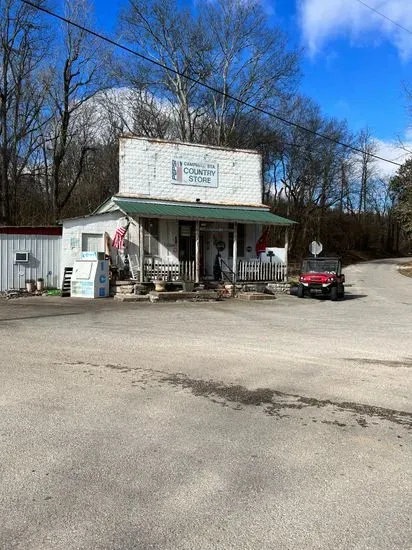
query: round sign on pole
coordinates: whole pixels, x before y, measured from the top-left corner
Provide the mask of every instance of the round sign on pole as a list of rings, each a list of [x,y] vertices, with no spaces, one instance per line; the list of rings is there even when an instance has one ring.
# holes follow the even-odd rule
[[[309,250],[314,256],[315,256],[321,253],[323,249],[323,244],[317,241],[313,241],[310,243]]]

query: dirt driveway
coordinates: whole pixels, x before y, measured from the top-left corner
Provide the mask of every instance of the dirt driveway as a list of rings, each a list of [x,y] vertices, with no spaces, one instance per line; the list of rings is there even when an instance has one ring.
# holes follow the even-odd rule
[[[0,302],[0,431],[1,513],[0,548],[37,549],[256,549],[409,549],[412,545],[409,521],[411,510],[411,455],[412,279],[399,275],[394,260],[355,265],[346,270],[348,296],[344,302],[283,296],[272,302],[238,302],[155,304],[134,304],[44,297]]]

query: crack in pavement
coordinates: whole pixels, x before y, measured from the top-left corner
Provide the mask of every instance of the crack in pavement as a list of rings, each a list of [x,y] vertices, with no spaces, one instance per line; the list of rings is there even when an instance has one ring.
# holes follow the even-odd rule
[[[412,368],[412,357],[407,357],[402,360],[383,360],[379,359],[359,358],[344,358],[345,361],[355,362],[374,365],[379,365],[396,368]]]
[[[142,375],[139,381],[143,385],[147,384],[150,378],[153,382],[166,384],[191,391],[193,395],[206,398],[215,403],[225,406],[229,403],[237,405],[232,408],[239,410],[241,405],[261,407],[266,414],[281,418],[288,415],[281,413],[287,410],[297,410],[305,408],[314,408],[318,409],[328,407],[344,413],[351,413],[357,416],[356,423],[365,429],[368,425],[365,417],[382,419],[412,429],[412,413],[393,409],[346,401],[333,401],[329,399],[321,399],[294,394],[290,394],[269,388],[260,388],[252,390],[240,385],[226,384],[220,381],[191,378],[183,373],[170,373],[161,370],[113,364],[95,364],[78,361],[63,364],[77,366],[96,367],[114,370],[122,374],[131,373],[138,373]],[[323,423],[336,425],[340,427],[346,427],[345,423],[334,421],[324,421]],[[138,386],[137,380],[131,380],[134,387]]]

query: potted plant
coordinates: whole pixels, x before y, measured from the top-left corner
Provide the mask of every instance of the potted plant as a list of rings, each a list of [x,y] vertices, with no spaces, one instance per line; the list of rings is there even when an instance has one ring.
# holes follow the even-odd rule
[[[37,284],[36,284],[38,292],[39,291],[43,291],[44,289],[44,279],[42,278],[37,278]]]
[[[27,292],[34,292],[35,288],[35,284],[34,280],[31,279],[27,279],[26,282],[26,288]]]
[[[155,285],[155,291],[160,292],[161,292],[165,291],[166,283],[165,279],[164,281],[161,277],[157,279],[156,279],[153,281]]]

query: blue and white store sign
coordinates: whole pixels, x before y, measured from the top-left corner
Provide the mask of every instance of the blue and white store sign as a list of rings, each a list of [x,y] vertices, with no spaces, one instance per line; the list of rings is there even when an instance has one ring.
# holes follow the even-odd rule
[[[172,183],[178,185],[186,185],[200,187],[207,187],[218,188],[218,177],[219,167],[218,163],[208,161],[206,162],[187,160],[180,160],[172,159]]]

